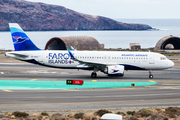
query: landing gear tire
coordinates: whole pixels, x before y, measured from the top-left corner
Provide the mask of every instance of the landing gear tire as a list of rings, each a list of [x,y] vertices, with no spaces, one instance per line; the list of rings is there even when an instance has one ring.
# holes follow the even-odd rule
[[[153,79],[153,76],[151,70],[149,70],[149,78],[152,79]]]
[[[153,79],[153,75],[149,75],[149,78],[152,79]]]
[[[92,72],[91,76],[92,78],[96,78],[97,77],[97,73]]]

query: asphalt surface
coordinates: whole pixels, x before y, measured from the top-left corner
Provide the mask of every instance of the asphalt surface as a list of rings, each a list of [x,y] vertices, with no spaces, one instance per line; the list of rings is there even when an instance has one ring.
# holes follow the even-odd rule
[[[93,109],[121,108],[138,107],[146,107],[169,106],[179,106],[180,104],[180,67],[176,67],[166,70],[156,71],[152,71],[154,77],[153,81],[159,82],[157,84],[152,86],[138,87],[123,88],[89,89],[74,89],[44,90],[0,90],[0,111],[10,111],[23,110],[27,111],[48,110],[70,110]],[[91,71],[58,69],[44,67],[35,65],[18,63],[7,63],[5,64],[0,64],[0,80],[48,80],[58,80],[63,81],[69,79],[76,79],[88,81],[94,80],[101,81],[122,81],[147,82],[152,79],[148,78],[149,74],[148,71],[125,71],[125,77],[110,77],[104,74],[99,72],[97,78],[93,79],[90,77]]]

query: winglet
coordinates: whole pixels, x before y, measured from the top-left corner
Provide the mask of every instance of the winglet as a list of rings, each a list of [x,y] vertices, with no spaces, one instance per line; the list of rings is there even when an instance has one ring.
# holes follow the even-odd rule
[[[71,57],[71,59],[75,59],[74,60],[76,59],[69,49],[67,49],[67,50]]]
[[[71,46],[70,46],[73,52],[74,51],[76,50]]]

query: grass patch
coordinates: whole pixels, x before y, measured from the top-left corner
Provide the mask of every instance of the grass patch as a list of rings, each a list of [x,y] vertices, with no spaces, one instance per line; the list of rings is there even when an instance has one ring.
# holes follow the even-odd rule
[[[133,116],[128,119],[130,120],[139,120],[137,117]]]
[[[84,113],[77,113],[73,116],[77,119],[79,119],[79,118],[83,119]]]
[[[173,58],[168,59],[171,60],[178,60],[180,59]]]
[[[172,112],[176,113],[176,112],[180,111],[180,108],[178,107],[169,107],[164,110],[167,112]]]
[[[127,111],[127,114],[129,115],[133,115],[137,112],[133,111]]]
[[[142,117],[146,117],[152,115],[153,113],[153,111],[149,109],[145,108],[144,108],[140,110],[139,111],[139,112]]]
[[[162,113],[162,110],[159,108],[154,109],[157,111],[155,112]]]
[[[124,116],[127,115],[123,112],[118,111],[116,114],[122,115]]]
[[[46,112],[42,112],[41,115],[44,116],[49,116],[49,114],[45,111]]]
[[[163,51],[161,52],[157,52],[161,54],[162,54],[166,56],[180,56],[180,52],[167,52]]]
[[[14,115],[16,117],[21,117],[25,118],[29,116],[29,114],[25,112],[16,111],[11,114]]]
[[[68,117],[73,118],[75,114],[76,113],[70,113],[68,116]]]
[[[104,109],[100,109],[102,110],[98,110],[95,114],[101,117],[102,116],[107,113],[113,113],[111,111]]]

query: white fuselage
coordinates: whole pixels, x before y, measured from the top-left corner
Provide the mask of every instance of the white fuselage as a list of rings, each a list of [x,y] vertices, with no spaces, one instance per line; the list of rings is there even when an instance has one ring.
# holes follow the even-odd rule
[[[161,54],[150,52],[134,52],[114,51],[72,51],[72,53],[78,60],[87,61],[93,63],[111,64],[116,65],[123,65],[125,70],[157,70],[170,68],[174,66],[174,63]],[[80,62],[74,61],[72,60],[70,55],[69,55],[68,51],[64,50],[60,51],[61,50],[41,50],[39,51],[26,51],[10,52],[6,53],[6,55],[14,58],[17,59],[29,62],[36,64],[44,65],[46,66],[59,68],[74,69],[90,69],[94,67],[93,64],[88,65],[79,63]]]
[[[6,55],[13,58],[35,64],[51,67],[61,68],[68,69],[78,69],[93,70],[92,74],[91,75],[92,78],[96,78],[97,74],[96,72],[100,71],[111,76],[117,75],[120,76],[124,76],[124,70],[149,70],[149,78],[153,79],[153,75],[152,75],[150,70],[157,70],[166,69],[174,66],[174,63],[166,58],[165,56],[157,53],[149,52],[128,52],[120,51],[122,52],[114,51],[72,51],[72,53],[69,49],[65,50],[42,50],[37,47],[25,33],[17,23],[10,23],[9,25],[11,32],[12,39],[15,50],[15,52],[7,52]]]

